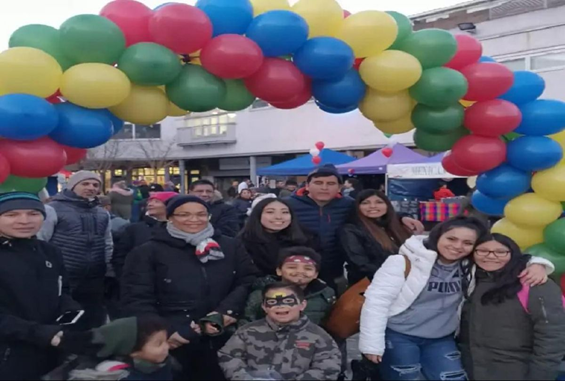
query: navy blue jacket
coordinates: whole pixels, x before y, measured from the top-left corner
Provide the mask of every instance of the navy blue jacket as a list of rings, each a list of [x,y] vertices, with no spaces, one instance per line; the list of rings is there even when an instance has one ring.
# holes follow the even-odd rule
[[[320,274],[320,278],[327,281],[331,281],[335,278],[343,275],[343,267],[346,257],[344,252],[338,241],[338,235],[339,231],[346,223],[355,205],[355,201],[348,197],[344,197],[336,198],[326,205],[322,207],[318,206],[311,198],[298,192],[286,200],[290,203],[296,217],[303,228],[313,234],[317,235],[320,241],[322,260],[322,264]]]

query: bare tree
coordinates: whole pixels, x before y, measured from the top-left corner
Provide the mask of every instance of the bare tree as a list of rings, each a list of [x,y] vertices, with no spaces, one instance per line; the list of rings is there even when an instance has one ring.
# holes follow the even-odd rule
[[[176,144],[174,140],[167,141],[161,140],[139,140],[137,142],[140,150],[145,158],[145,162],[156,174],[158,170],[174,165],[175,161],[170,159],[170,154]]]
[[[112,169],[115,165],[119,157],[122,142],[119,140],[109,140],[107,143],[101,146],[88,150],[86,158],[82,161],[81,166],[84,169],[89,169],[97,171],[101,176],[103,180],[106,178],[106,172]]]

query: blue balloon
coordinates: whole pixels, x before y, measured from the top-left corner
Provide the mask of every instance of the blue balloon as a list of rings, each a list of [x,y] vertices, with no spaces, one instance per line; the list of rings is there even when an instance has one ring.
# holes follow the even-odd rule
[[[293,12],[285,10],[274,10],[262,14],[256,17],[251,24],[246,32],[246,36],[257,43],[261,48],[265,56],[270,57],[277,57],[292,54],[302,46],[308,40],[309,27],[304,18]]]
[[[179,4],[175,2],[166,2],[168,3],[164,3],[154,8],[153,10],[156,11],[169,5],[174,4]]]
[[[477,178],[476,187],[482,194],[495,199],[511,199],[529,191],[532,177],[531,173],[515,168],[508,164],[504,163],[502,165],[482,174]]]
[[[319,102],[328,107],[336,108],[340,109],[350,107],[353,105],[358,105],[365,95],[366,87],[358,71],[354,69],[351,69],[342,79],[336,80],[317,80],[312,82],[312,94]]]
[[[565,103],[557,100],[535,100],[535,101],[519,106],[522,113],[522,121],[518,128],[514,132],[524,135],[541,136],[556,134],[562,131],[565,127]]]
[[[198,0],[195,6],[207,14],[211,21],[213,26],[213,36],[215,37],[224,34],[244,34],[247,30],[253,19],[253,6],[249,0]]]
[[[489,56],[482,56],[479,61],[480,62],[482,63],[487,62],[496,62],[496,60]]]
[[[353,66],[355,59],[353,51],[349,45],[338,39],[331,37],[316,37],[309,40],[294,54],[293,61],[298,68],[306,75],[314,79],[338,79],[343,77]]]
[[[491,216],[504,216],[504,209],[506,205],[511,199],[494,199],[487,196],[483,194],[479,191],[475,191],[471,198],[471,202],[474,208],[481,212]]]
[[[341,108],[338,108],[327,106],[323,104],[316,100],[316,104],[322,111],[333,114],[343,114],[351,112],[359,108],[357,104]]]
[[[500,99],[509,101],[517,105],[521,105],[526,103],[535,101],[537,99],[543,94],[546,85],[544,79],[539,75],[533,72],[527,71],[516,71],[514,74],[514,81],[513,85],[508,92],[501,96]]]
[[[59,114],[60,121],[58,126],[49,136],[55,141],[59,143],[70,147],[87,149],[99,146],[107,142],[113,136],[113,126],[112,121],[107,115],[108,110],[94,110],[81,107],[68,102],[56,105],[55,106]]]
[[[526,171],[538,171],[547,169],[556,165],[563,157],[563,149],[558,143],[550,138],[543,136],[525,136],[516,139],[508,143],[507,148],[507,159],[509,163],[516,168]]]
[[[0,97],[0,136],[7,139],[27,141],[37,139],[46,136],[56,128],[59,121],[59,117],[53,105],[44,99],[36,96],[25,94],[9,94]]]
[[[113,133],[114,135],[118,133],[123,129],[125,122],[117,117],[108,110],[104,109],[105,110],[100,110],[111,120],[113,127]]]

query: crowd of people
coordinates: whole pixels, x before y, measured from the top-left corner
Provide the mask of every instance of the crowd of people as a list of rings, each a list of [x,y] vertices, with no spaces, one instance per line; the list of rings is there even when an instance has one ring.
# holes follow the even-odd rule
[[[66,189],[44,205],[38,196],[20,191],[0,195],[0,380],[68,379],[189,380],[338,380],[347,368],[346,339],[330,322],[360,333],[359,348],[363,360],[354,364],[353,379],[419,380],[422,375],[428,380],[555,379],[565,351],[565,313],[560,288],[547,277],[555,270],[551,262],[524,254],[510,238],[491,233],[479,219],[462,216],[441,223],[425,236],[421,222],[396,213],[386,194],[375,190],[359,191],[356,182],[349,180],[347,187],[334,166],[316,168],[301,189],[295,181],[277,184],[277,190],[253,189],[249,182],[234,184],[231,205],[221,200],[213,183],[202,179],[191,184],[187,195],[177,193],[172,186],[129,189],[124,182],[114,184],[108,195],[100,197],[102,182],[98,174],[80,170],[69,179]],[[139,205],[143,215],[134,216]]]

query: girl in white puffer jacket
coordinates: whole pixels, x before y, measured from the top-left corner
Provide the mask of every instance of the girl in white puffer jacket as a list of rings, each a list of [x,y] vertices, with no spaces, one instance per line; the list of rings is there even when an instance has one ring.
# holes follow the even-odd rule
[[[365,293],[365,301],[361,316],[360,350],[367,358],[375,363],[382,362],[381,375],[385,380],[418,380],[421,372],[429,380],[466,380],[466,374],[461,364],[460,355],[454,339],[455,333],[459,326],[459,313],[465,291],[474,288],[473,276],[474,266],[467,258],[473,251],[476,240],[488,231],[479,220],[469,217],[456,217],[439,225],[431,231],[429,237],[411,237],[400,249],[400,255],[390,256],[376,273],[370,286]],[[521,274],[521,279],[531,285],[543,283],[554,269],[550,262],[540,258],[533,258],[530,262],[530,267]]]

